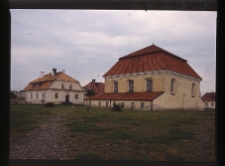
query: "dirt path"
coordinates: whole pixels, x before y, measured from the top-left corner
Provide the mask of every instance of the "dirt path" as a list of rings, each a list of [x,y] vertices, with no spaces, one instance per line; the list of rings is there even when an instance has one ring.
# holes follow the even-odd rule
[[[70,134],[68,130],[64,124],[65,124],[65,113],[61,112],[57,114],[52,116],[38,128],[28,133],[26,137],[24,138],[17,139],[10,142],[10,152],[9,159],[63,159],[61,160],[70,159],[75,159],[75,154],[77,153],[72,150],[72,146],[76,146],[69,140],[68,139]]]

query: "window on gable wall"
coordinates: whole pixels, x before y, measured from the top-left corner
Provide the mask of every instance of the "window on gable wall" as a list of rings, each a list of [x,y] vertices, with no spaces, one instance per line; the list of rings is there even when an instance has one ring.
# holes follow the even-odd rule
[[[70,84],[69,87],[70,90],[72,90],[72,84]]]
[[[113,86],[114,84],[114,93],[118,93],[118,82],[114,82]]]
[[[75,94],[75,99],[78,99],[78,94]]]
[[[171,79],[171,89],[170,90],[171,94],[175,94],[175,79]]]
[[[62,82],[61,87],[63,90],[64,88],[64,84]]]
[[[129,92],[133,92],[134,90],[134,81],[133,80],[129,80],[128,83],[128,90]]]
[[[152,92],[152,79],[147,79],[146,82],[146,91],[148,92]]]

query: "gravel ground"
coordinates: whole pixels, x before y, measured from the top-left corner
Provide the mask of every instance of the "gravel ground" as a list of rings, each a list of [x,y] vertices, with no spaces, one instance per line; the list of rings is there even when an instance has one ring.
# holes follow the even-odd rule
[[[73,152],[71,148],[72,146],[76,146],[69,140],[66,139],[69,138],[69,134],[70,134],[68,130],[64,125],[65,121],[64,114],[61,112],[51,117],[44,123],[38,128],[28,133],[26,137],[18,139],[12,140],[10,142],[10,152],[9,159],[59,159],[63,160],[70,159],[70,160],[75,158],[75,156],[76,152]]]

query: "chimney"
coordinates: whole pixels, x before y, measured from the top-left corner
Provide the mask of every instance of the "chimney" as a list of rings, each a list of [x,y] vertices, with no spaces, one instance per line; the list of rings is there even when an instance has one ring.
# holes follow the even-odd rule
[[[52,69],[53,75],[54,76],[55,76],[57,71],[57,69],[55,68]]]
[[[92,79],[92,82],[95,83],[95,79]]]
[[[44,75],[44,71],[41,71],[40,73],[40,77],[41,79]]]

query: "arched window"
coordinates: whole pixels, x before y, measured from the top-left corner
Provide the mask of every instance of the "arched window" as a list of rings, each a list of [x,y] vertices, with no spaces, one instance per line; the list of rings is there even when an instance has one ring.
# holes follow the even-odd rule
[[[175,82],[176,80],[175,79],[171,79],[171,90],[170,88],[171,94],[175,94]]]
[[[195,95],[196,91],[196,87],[195,83],[192,83],[191,96],[194,97],[195,97],[196,93]]]

